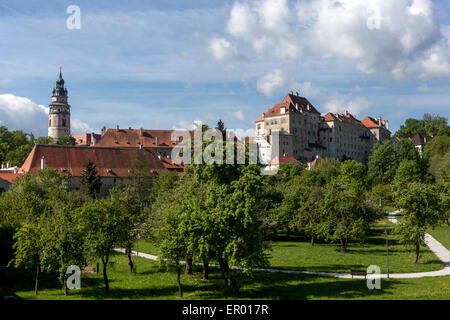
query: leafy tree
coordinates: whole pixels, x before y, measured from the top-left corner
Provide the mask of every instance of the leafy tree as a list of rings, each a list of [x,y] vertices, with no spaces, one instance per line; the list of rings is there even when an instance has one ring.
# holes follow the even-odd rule
[[[372,154],[369,158],[368,167],[368,172],[377,183],[389,184],[394,178],[397,168],[399,164],[399,159],[398,152],[395,148],[390,141],[386,141],[382,144],[375,144],[372,150]]]
[[[312,247],[316,239],[323,234],[321,210],[320,204],[324,195],[324,190],[321,186],[302,185],[301,188],[300,197],[296,199],[300,204],[298,212],[290,223],[310,237]]]
[[[254,267],[267,265],[267,259],[264,253],[260,221],[255,208],[261,194],[261,178],[259,167],[252,165],[239,167],[241,171],[239,178],[229,184],[221,184],[216,181],[211,181],[206,202],[206,208],[209,213],[207,217],[207,232],[210,236],[208,240],[210,247],[215,249],[211,254],[211,258],[219,262],[220,270],[225,281],[227,295],[239,296],[239,288],[231,272],[230,265],[242,267],[245,274],[251,274]]]
[[[439,188],[435,185],[426,184],[419,182],[412,182],[407,184],[406,188],[399,189],[395,194],[395,201],[398,207],[403,209],[403,220],[395,227],[394,232],[400,236],[400,242],[408,246],[415,246],[415,256],[414,263],[417,264],[419,257],[420,249],[420,245],[423,241],[425,236],[426,230],[437,225],[444,215],[441,202]]]
[[[63,285],[64,289],[64,296],[68,294],[66,279],[66,272],[68,267],[72,265],[82,265],[84,260],[83,251],[83,237],[77,217],[73,212],[83,204],[86,200],[81,193],[70,193],[66,203],[55,203],[56,208],[53,215],[46,219],[46,224],[42,231],[42,239],[43,247],[41,257],[41,263],[44,270],[57,273],[60,281]]]
[[[55,142],[53,138],[49,137],[40,137],[36,139],[36,144],[55,144]]]
[[[41,233],[42,227],[40,224],[24,224],[13,237],[15,241],[13,247],[15,251],[14,258],[10,263],[10,266],[13,262],[16,267],[36,267],[35,284],[35,295],[38,295],[39,277],[41,270],[41,266],[40,255],[43,247],[41,239],[42,237]]]
[[[441,182],[450,181],[450,151],[448,151],[445,155],[441,156],[438,154],[433,157],[430,163],[429,171],[435,178],[438,182]]]
[[[395,189],[401,189],[407,186],[409,182],[423,182],[424,178],[424,174],[422,170],[416,161],[412,160],[403,160],[400,164],[397,170],[393,183]]]
[[[87,203],[78,210],[78,218],[80,222],[81,230],[85,239],[84,246],[86,256],[95,259],[101,259],[103,266],[103,274],[106,292],[109,293],[109,283],[107,275],[107,268],[112,250],[118,244],[123,242],[127,235],[123,227],[129,223],[123,215],[120,209],[110,197],[105,199],[95,200]]]
[[[450,136],[437,136],[432,140],[428,143],[425,146],[424,155],[423,153],[424,158],[429,160],[433,159],[436,155],[443,156],[448,152],[450,151]]]
[[[5,162],[9,161],[14,166],[21,166],[34,146],[34,135],[25,133],[22,130],[10,131],[4,126],[0,126],[0,162]]]
[[[82,173],[81,180],[82,189],[94,199],[96,198],[95,193],[100,191],[102,184],[101,178],[98,176],[98,172],[96,168],[96,167],[91,160],[89,160],[85,167],[85,168]]]
[[[64,145],[71,146],[76,145],[76,141],[74,137],[70,136],[65,137],[61,138],[55,143],[58,145]]]
[[[390,201],[392,198],[392,189],[390,185],[376,184],[378,185],[373,186],[371,191],[373,196],[379,201],[379,208],[383,207],[383,201]]]
[[[422,120],[424,124],[424,129],[427,135],[432,136],[436,136],[439,132],[441,130],[446,127],[447,127],[447,118],[439,116],[440,115],[427,113],[423,116]]]
[[[419,133],[421,134],[425,134],[424,122],[422,120],[412,119],[414,118],[410,118],[405,121],[405,125],[401,125],[399,130],[395,133],[395,136],[399,138],[412,138],[415,134]]]

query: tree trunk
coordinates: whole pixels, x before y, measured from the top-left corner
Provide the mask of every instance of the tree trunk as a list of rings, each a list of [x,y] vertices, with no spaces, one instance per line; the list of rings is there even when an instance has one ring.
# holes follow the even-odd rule
[[[35,295],[38,295],[38,290],[39,278],[40,270],[39,255],[36,255],[35,258],[36,267],[36,271],[35,288]]]
[[[414,264],[417,264],[419,256],[420,246],[419,242],[416,242],[415,247],[415,255]]]
[[[203,263],[202,278],[205,280],[207,280],[209,276],[209,264],[206,258],[204,256],[202,259]]]
[[[192,275],[193,273],[192,269],[192,265],[193,261],[192,260],[192,255],[191,257],[190,255],[186,257],[186,266],[185,273],[188,275]]]
[[[314,246],[315,240],[314,235],[312,235],[311,240],[311,246]]]
[[[231,272],[227,262],[226,262],[221,259],[219,259],[219,263],[222,274],[225,281],[226,287],[226,295],[228,296],[239,297],[239,287],[238,287],[236,282],[231,276]]]
[[[347,253],[347,239],[345,238],[341,238],[341,251],[345,253],[346,251]]]
[[[64,275],[63,278],[64,294],[66,296],[68,295],[68,291],[67,284],[66,275]]]
[[[131,245],[128,245],[125,251],[126,251],[127,259],[128,257],[128,262],[130,273],[133,273],[133,269],[134,265],[131,257],[132,252]]]
[[[383,206],[382,199],[383,198],[379,198],[379,204],[380,208]]]
[[[177,283],[179,291],[179,296],[182,297],[183,295],[183,294],[180,278],[181,268],[179,265],[177,268]]]
[[[107,259],[103,259],[102,257],[103,269],[103,276],[105,285],[105,289],[106,293],[108,293],[110,292],[109,288],[109,284],[107,276],[107,269],[108,257],[105,258]]]

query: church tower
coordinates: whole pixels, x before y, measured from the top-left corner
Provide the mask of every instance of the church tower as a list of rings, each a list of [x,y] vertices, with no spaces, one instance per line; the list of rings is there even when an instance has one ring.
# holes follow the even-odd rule
[[[56,86],[53,90],[52,95],[52,102],[49,106],[49,118],[48,137],[52,138],[56,140],[65,137],[70,136],[70,106],[68,103],[68,92],[64,85],[64,80],[62,77],[62,73],[60,68],[59,78],[56,81]]]

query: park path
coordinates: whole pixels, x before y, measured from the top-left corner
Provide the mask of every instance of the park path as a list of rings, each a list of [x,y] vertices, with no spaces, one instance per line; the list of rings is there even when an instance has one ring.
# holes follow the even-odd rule
[[[444,264],[444,268],[438,271],[411,273],[390,273],[389,278],[403,279],[410,278],[435,277],[450,275],[450,251],[434,238],[426,232],[424,241],[430,249]],[[339,278],[348,279],[352,278],[351,274],[347,273],[337,273],[315,272],[289,270],[266,268],[255,268],[254,271],[259,272],[284,273],[287,274],[303,274],[314,275],[331,276]],[[157,256],[140,252],[132,251],[132,255],[141,257],[152,260],[158,260]],[[398,223],[395,215],[401,211],[399,210],[389,213],[388,218],[392,223]],[[368,274],[368,277],[377,278],[387,278],[387,274],[373,275]],[[121,248],[116,248],[115,251],[125,253],[125,249]],[[366,278],[363,276],[352,276],[356,279],[361,278]],[[231,269],[240,270],[241,268],[233,266]],[[218,267],[218,265],[210,265],[210,267]],[[182,261],[181,263],[186,263]]]

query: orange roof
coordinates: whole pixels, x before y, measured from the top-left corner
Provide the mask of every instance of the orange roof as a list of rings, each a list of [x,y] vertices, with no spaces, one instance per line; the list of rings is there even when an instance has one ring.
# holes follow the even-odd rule
[[[380,127],[376,119],[372,118],[373,117],[366,116],[361,122],[365,127],[370,128],[376,128]]]
[[[291,94],[287,94],[281,103],[275,105],[263,113],[264,117],[268,117],[284,115],[281,112],[281,108],[284,107],[285,109],[285,115],[292,112],[296,113],[300,111],[299,110],[312,112],[315,113],[320,114],[314,107],[306,98],[298,96]],[[259,122],[263,121],[263,116],[262,116],[254,122]],[[296,105],[299,107],[297,111]]]
[[[11,172],[7,172],[4,171],[0,172],[0,179],[2,179],[11,183],[13,182],[18,175],[18,173]]]
[[[301,165],[301,162],[290,156],[279,156],[281,157],[276,157],[273,159],[267,164],[268,166],[273,165],[277,165],[281,163],[289,163]]]
[[[184,170],[184,165],[182,164],[175,164],[173,161],[173,159],[165,157],[161,157],[161,161],[165,168],[169,170],[173,170],[182,171]]]
[[[51,168],[59,170],[62,172],[70,170],[71,176],[81,176],[87,162],[91,160],[97,168],[99,176],[108,177],[123,177],[127,176],[135,158],[136,149],[126,148],[115,148],[76,146],[42,145],[35,145],[35,146],[25,161],[19,173],[23,173],[28,172],[33,173],[41,169],[41,159],[45,157],[45,166]],[[152,150],[148,149],[143,149],[139,151],[142,152],[150,167],[157,172],[165,169],[165,167]]]
[[[138,148],[142,145],[148,148],[172,148],[176,145],[171,140],[171,135],[174,130],[162,130],[128,129],[108,129],[101,137],[101,138],[96,144],[96,146],[113,147]]]

